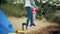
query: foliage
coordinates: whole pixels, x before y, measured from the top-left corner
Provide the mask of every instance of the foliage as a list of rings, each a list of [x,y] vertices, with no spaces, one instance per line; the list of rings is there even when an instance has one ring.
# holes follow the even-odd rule
[[[54,21],[55,17],[56,17],[55,14],[56,11],[55,11],[58,7],[58,10],[60,6],[56,7],[56,5],[54,5],[55,2],[52,3],[54,4],[50,4],[49,2],[53,0],[50,0],[45,3],[41,3],[43,2],[40,0],[41,2],[37,2],[39,1],[35,0],[36,4],[39,8],[39,10],[37,12],[36,18],[39,19],[45,18],[49,21]],[[13,4],[14,1],[10,0],[7,0],[7,2],[0,4],[0,9],[2,9],[4,13],[8,16],[15,16],[19,17],[25,15],[26,17],[27,14],[24,7],[24,3],[20,3],[19,5],[19,3]],[[6,4],[5,5],[5,3],[6,3]]]
[[[10,3],[5,3],[7,4],[2,4],[0,5],[0,9],[2,9],[4,13],[8,16],[18,16],[19,17],[23,15],[24,14],[26,14],[25,10],[23,9],[25,9],[23,4],[15,4],[17,5]]]
[[[56,10],[55,12],[56,8],[55,10],[56,6],[52,5],[49,4],[49,1],[45,2],[47,3],[42,3],[38,4],[41,5],[39,7],[39,11],[37,13],[37,18],[40,18],[40,19],[45,18],[49,21],[53,21],[56,16],[55,15]],[[43,18],[41,18],[41,17],[42,17]]]

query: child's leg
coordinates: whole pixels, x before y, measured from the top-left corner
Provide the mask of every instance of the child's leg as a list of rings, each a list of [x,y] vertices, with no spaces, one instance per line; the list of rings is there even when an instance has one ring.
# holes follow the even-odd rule
[[[32,10],[31,12],[31,15],[30,24],[31,22],[30,26],[35,26],[33,18]]]
[[[33,14],[33,19],[35,24],[35,14]]]
[[[36,26],[35,23],[35,14],[33,14],[33,22],[31,26]]]

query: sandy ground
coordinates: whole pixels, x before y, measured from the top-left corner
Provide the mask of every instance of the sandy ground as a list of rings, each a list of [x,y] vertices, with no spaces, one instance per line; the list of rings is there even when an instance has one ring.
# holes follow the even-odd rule
[[[20,29],[22,29],[22,23],[25,23],[27,19],[27,17],[18,18],[14,17],[8,17],[8,18],[12,24],[15,29],[15,30]],[[35,22],[35,23],[37,26],[41,25],[40,22],[41,21],[36,19]]]
[[[20,29],[21,31],[22,27],[22,23],[25,23],[27,19],[26,17],[19,18],[13,17],[8,17],[8,18],[12,24],[15,29],[15,30],[19,30]],[[36,29],[44,27],[49,25],[50,24],[52,23],[48,23],[44,18],[42,20],[38,20],[38,19],[35,20],[36,28]]]

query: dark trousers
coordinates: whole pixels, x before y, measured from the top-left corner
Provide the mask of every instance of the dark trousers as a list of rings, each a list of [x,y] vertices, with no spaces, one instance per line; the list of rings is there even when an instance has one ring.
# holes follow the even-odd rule
[[[34,25],[33,26],[35,25],[33,21],[33,16],[31,7],[26,7],[27,12],[28,16],[27,21],[27,27],[29,23],[30,20],[30,26]]]

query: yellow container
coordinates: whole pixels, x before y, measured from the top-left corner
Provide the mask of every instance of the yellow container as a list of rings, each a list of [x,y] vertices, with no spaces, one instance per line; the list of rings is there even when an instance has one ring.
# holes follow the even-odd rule
[[[17,32],[23,33],[25,31],[23,30],[17,30]]]

